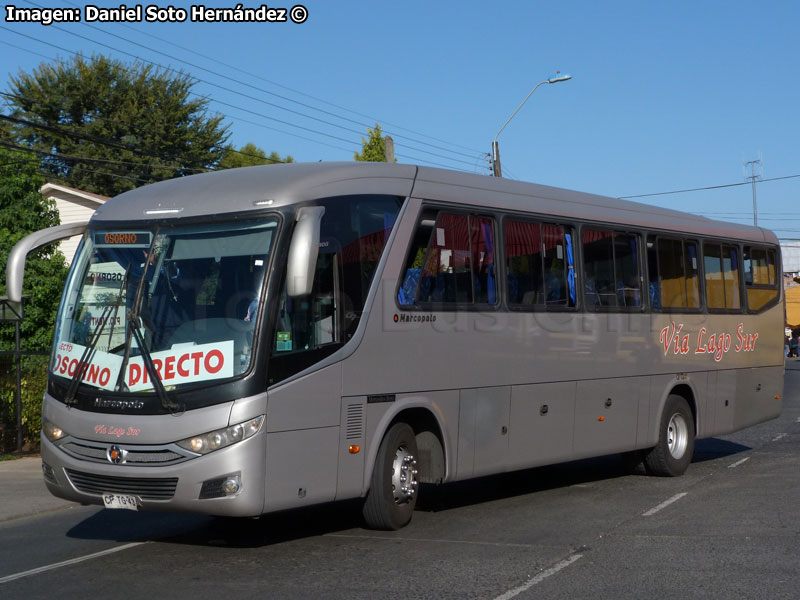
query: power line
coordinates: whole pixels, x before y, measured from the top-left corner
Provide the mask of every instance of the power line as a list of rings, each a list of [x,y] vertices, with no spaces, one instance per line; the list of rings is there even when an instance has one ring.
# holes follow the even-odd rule
[[[302,106],[365,127],[369,127],[355,120],[340,116],[335,114],[292,99],[248,83],[214,71],[147,46],[89,24],[83,23],[84,25],[113,37],[180,62],[230,81]],[[305,118],[313,120],[330,126],[361,135],[363,132],[353,130],[347,127],[289,108],[268,101],[197,77],[192,76],[195,80],[241,96]],[[169,69],[164,66],[84,36],[53,24],[52,28],[116,51],[163,69]],[[465,161],[440,155],[416,148],[411,149],[428,153],[455,162],[465,163]],[[452,153],[474,158],[474,156],[428,144],[430,146]],[[405,136],[394,134],[398,138],[410,139],[419,143],[426,144]],[[30,0],[24,0],[34,6],[41,6]]]
[[[359,144],[339,137],[306,127],[285,121],[228,103],[217,100],[210,101],[223,105],[228,106],[274,121],[299,129],[305,130],[315,134],[339,140],[351,144],[358,148]],[[132,54],[112,47],[66,30],[56,26],[52,26],[69,34],[125,54],[143,63],[146,63],[169,72],[177,73],[182,76],[186,76],[183,72],[152,62]],[[78,57],[81,54],[49,42],[44,41],[0,25],[0,29],[6,30],[21,36],[46,45],[51,46]],[[193,77],[194,81],[205,83],[233,93],[241,95],[259,102],[264,102],[271,105],[273,104],[262,100],[198,78]],[[465,171],[465,170],[423,159],[413,158],[417,162],[458,170]],[[472,163],[466,163],[457,159],[445,158],[448,160],[472,165]],[[323,143],[315,140],[308,140],[308,138],[301,138],[316,143]],[[302,137],[295,134],[288,133],[297,137]],[[193,93],[194,96],[199,96]]]
[[[75,165],[70,168],[72,168],[97,174],[106,175],[115,178],[120,178],[143,183],[150,183],[163,180],[155,177],[146,179],[104,171],[99,171]],[[29,152],[41,157],[48,157],[59,158],[59,155],[53,154],[0,141],[0,146],[23,152]],[[49,173],[48,175],[58,179],[65,179],[61,175]]]
[[[739,183],[735,183],[713,186],[669,191],[663,192],[644,194],[625,196],[619,196],[620,199],[630,199],[656,196],[683,193],[708,190],[717,189],[747,185],[751,185],[750,182],[741,182]],[[800,178],[800,174],[764,179],[760,181],[761,183],[796,178]]]
[[[212,100],[216,103],[233,107],[286,125],[314,133],[315,134],[335,138],[350,143],[356,144],[357,143],[312,129],[284,121],[248,110],[238,106],[217,100]],[[1,25],[0,28],[7,31],[46,45],[51,46],[75,56],[81,56],[81,53],[67,49],[47,41],[36,38]],[[124,51],[118,51],[134,58],[142,63],[146,63],[172,73],[184,76],[185,74],[169,67],[165,67],[139,57]],[[93,41],[72,32],[59,28],[63,31],[89,41]],[[235,91],[216,84],[210,84],[235,93]],[[98,42],[94,42],[107,48],[115,49],[105,44]],[[208,83],[203,80],[192,78],[196,81]],[[193,96],[199,96],[195,93],[192,93]],[[362,132],[355,132],[360,135]],[[258,101],[259,99],[253,98]]]
[[[483,152],[444,140],[391,123],[387,121],[354,111],[344,107],[281,84],[199,52],[185,47],[171,41],[137,29],[128,24],[122,24],[122,26],[135,32],[168,44],[226,67],[292,92],[345,111],[371,120],[375,122],[381,122],[424,137],[456,147],[468,150],[473,154],[462,154],[471,158],[476,154],[482,155]],[[369,125],[343,117],[339,115],[298,101],[260,88],[253,88],[286,100],[362,126],[368,127]],[[102,29],[83,23],[86,25],[110,35],[114,36],[176,60],[192,65],[192,63],[180,59],[140,44]],[[425,142],[387,131],[388,134],[425,144]],[[226,77],[216,72],[197,66],[199,68],[216,75]],[[78,7],[79,5],[65,0],[67,4]],[[456,151],[438,148],[446,151],[456,153]],[[35,4],[29,0],[26,0],[29,4]]]

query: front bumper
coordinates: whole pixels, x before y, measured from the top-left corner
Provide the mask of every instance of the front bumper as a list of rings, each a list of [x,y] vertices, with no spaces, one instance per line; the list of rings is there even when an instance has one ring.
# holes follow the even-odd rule
[[[42,436],[41,451],[45,483],[52,494],[61,498],[85,504],[103,504],[102,493],[133,495],[136,499],[141,510],[188,512],[224,516],[257,516],[263,513],[265,490],[265,465],[266,433],[263,429],[252,437],[228,447],[202,456],[193,457],[171,465],[149,466],[105,463],[73,457]],[[231,476],[238,476],[242,488],[235,494],[201,499],[216,482]],[[134,449],[134,445],[121,444],[122,448],[128,447]]]

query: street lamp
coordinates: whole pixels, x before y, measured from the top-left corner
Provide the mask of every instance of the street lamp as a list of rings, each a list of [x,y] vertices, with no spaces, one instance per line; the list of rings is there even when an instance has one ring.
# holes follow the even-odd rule
[[[562,74],[558,72],[553,76],[537,84],[505,122],[495,136],[492,145],[492,156],[493,174],[497,177],[502,177],[499,152],[499,146],[497,140],[498,136],[527,101],[536,89],[543,84],[551,84],[569,80],[573,76],[566,74]]]

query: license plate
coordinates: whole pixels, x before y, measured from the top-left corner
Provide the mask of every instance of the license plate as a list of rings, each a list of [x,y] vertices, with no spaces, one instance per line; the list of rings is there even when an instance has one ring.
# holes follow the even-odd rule
[[[138,510],[137,497],[129,495],[107,494],[103,494],[103,500],[105,508],[114,509],[124,509],[136,511]]]

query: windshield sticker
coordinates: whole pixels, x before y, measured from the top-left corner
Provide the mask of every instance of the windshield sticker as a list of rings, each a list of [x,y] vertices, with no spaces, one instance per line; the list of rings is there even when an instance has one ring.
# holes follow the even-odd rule
[[[233,340],[199,345],[178,347],[167,351],[157,352],[151,355],[156,372],[164,385],[169,386],[225,378],[233,376]],[[82,382],[101,389],[114,390],[122,362],[122,356],[96,350],[91,361],[80,370]],[[63,342],[57,346],[56,356],[51,370],[54,374],[71,378],[79,371],[79,362],[86,348],[80,345]],[[130,357],[125,374],[125,383],[130,391],[135,392],[153,389],[152,381],[141,356]]]
[[[665,357],[669,355],[708,354],[714,357],[715,362],[720,362],[726,353],[732,351],[738,353],[755,351],[759,333],[750,333],[745,331],[743,322],[739,324],[736,330],[735,335],[727,332],[709,332],[705,327],[701,328],[693,340],[693,334],[682,332],[684,326],[673,321],[670,325],[663,328],[660,333],[659,340],[663,347]]]
[[[276,351],[281,352],[288,351],[292,351],[292,345],[291,332],[279,331],[276,337]]]
[[[231,340],[181,348],[177,348],[151,354],[156,371],[163,384],[169,386],[232,377],[233,371],[234,342]],[[130,358],[126,373],[126,383],[131,391],[141,391],[153,388],[152,382],[141,357]]]
[[[80,377],[82,382],[101,389],[113,390],[115,386],[117,377],[122,364],[122,357],[97,350],[91,363],[83,363]],[[56,356],[51,371],[55,374],[70,378],[74,377],[79,368],[79,363],[87,347],[66,342],[62,342],[57,345]]]

